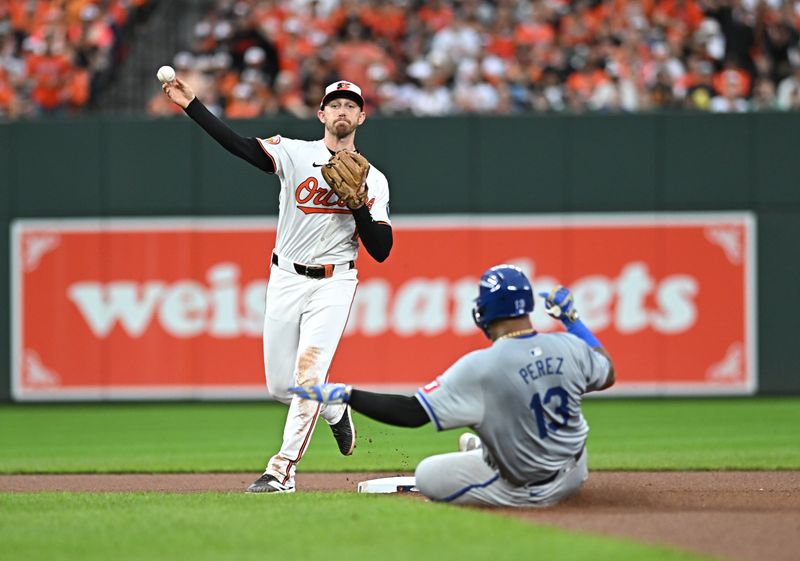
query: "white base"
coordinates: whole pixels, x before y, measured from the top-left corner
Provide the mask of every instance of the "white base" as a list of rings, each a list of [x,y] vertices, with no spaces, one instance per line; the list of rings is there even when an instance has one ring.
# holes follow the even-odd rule
[[[411,476],[402,476],[398,477],[394,477],[375,479],[359,482],[357,486],[357,492],[362,493],[399,493],[418,492],[415,483],[415,477]]]

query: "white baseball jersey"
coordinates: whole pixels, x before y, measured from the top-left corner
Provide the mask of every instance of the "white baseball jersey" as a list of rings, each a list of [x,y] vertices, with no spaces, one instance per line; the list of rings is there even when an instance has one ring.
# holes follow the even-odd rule
[[[332,277],[321,279],[304,277],[285,265],[281,267],[272,266],[267,291],[264,336],[264,360],[268,388],[272,397],[289,405],[281,449],[268,460],[266,472],[276,477],[281,485],[294,488],[295,469],[309,444],[318,416],[331,423],[339,422],[345,410],[343,405],[320,406],[293,397],[287,388],[304,383],[320,384],[327,380],[329,368],[345,327],[358,282],[357,270],[346,267],[336,268]],[[308,265],[342,265],[356,259],[358,248],[357,227],[351,211],[328,186],[321,174],[321,167],[332,157],[323,140],[309,141],[284,138],[277,135],[267,139],[258,139],[263,150],[271,159],[281,183],[278,224],[275,251],[281,260]],[[367,205],[374,221],[390,224],[388,182],[383,173],[371,165],[367,178],[369,198]]]
[[[356,259],[358,249],[357,232],[352,213],[330,188],[322,177],[321,166],[329,160],[331,155],[323,140],[309,141],[285,138],[277,135],[266,139],[258,139],[262,148],[272,160],[281,184],[279,200],[279,215],[275,250],[280,257],[301,264],[342,264]],[[371,165],[367,179],[369,198],[367,205],[374,221],[390,224],[388,182],[384,174]]]
[[[585,392],[598,389],[606,383],[610,368],[609,361],[575,336],[564,332],[498,340],[490,347],[464,356],[434,381],[420,389],[416,395],[438,430],[471,426],[482,439],[486,462],[499,471],[503,478],[517,485],[544,479],[573,459],[583,449],[589,428],[581,412],[581,397]]]

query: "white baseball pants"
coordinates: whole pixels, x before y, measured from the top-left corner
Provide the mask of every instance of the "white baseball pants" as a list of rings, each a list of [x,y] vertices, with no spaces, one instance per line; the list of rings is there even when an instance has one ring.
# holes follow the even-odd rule
[[[263,344],[267,389],[273,398],[289,405],[281,449],[268,462],[265,472],[274,475],[282,485],[293,486],[296,467],[310,441],[318,416],[322,416],[330,425],[339,421],[345,411],[343,404],[322,406],[316,402],[300,399],[288,393],[288,388],[296,385],[325,383],[330,365],[346,325],[358,282],[356,269],[335,272],[330,278],[314,279],[284,270],[272,264],[267,291]]]
[[[415,469],[416,486],[422,494],[434,501],[451,502],[455,504],[516,507],[544,507],[553,505],[573,494],[588,477],[587,460],[587,453],[585,449],[579,460],[570,459],[552,482],[536,486],[517,486],[501,478],[497,470],[490,467],[483,459],[483,451],[479,448],[470,451],[449,453],[425,458]]]

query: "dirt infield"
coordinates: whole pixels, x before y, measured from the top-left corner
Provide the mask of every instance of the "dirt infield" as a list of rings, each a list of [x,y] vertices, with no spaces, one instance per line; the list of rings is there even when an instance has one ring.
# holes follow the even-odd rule
[[[673,545],[688,550],[734,560],[751,561],[795,561],[800,558],[800,472],[762,472],[594,472],[584,487],[574,496],[558,506],[546,509],[492,509],[498,514],[575,530],[632,538],[644,542]],[[23,475],[0,477],[0,492],[86,491],[93,492],[150,491],[155,492],[199,492],[203,491],[240,492],[253,480],[255,474],[226,474]],[[332,473],[328,474],[297,474],[297,484],[300,491],[355,491],[357,482],[372,478],[409,474],[387,473]]]

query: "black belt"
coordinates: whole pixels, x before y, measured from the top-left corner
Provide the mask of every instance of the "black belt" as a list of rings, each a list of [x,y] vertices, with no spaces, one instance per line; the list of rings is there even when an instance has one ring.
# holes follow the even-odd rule
[[[546,484],[552,482],[559,474],[562,470],[557,470],[553,474],[542,480],[534,482],[530,482],[525,485],[529,486],[537,486]],[[584,447],[582,447],[578,453],[574,455],[575,462],[579,461],[584,451]]]
[[[294,270],[299,274],[311,278],[319,279],[332,277],[335,265],[305,265],[297,263],[292,263]],[[276,253],[272,253],[272,263],[278,266],[279,264],[279,259]],[[349,269],[353,269],[355,265],[354,261],[348,261]]]

